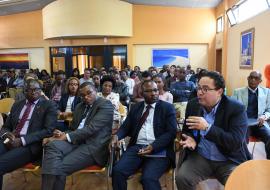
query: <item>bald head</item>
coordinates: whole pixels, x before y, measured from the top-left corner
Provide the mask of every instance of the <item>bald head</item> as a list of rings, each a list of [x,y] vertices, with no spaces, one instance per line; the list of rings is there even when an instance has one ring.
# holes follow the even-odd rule
[[[259,85],[262,81],[262,74],[258,71],[252,71],[248,77],[247,80],[248,78],[248,85],[251,89],[255,90]]]

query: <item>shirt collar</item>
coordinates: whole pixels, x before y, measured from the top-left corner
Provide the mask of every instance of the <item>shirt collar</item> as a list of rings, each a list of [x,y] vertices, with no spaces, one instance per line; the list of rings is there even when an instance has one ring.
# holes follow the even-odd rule
[[[152,104],[150,104],[151,106],[151,108],[155,109],[156,103],[156,102]],[[147,105],[150,105],[144,102],[144,106],[146,109]]]
[[[215,115],[218,107],[220,103],[221,100],[219,100],[217,104],[213,107],[211,111],[208,113],[204,107],[203,110],[204,114],[210,114]]]
[[[247,88],[253,93],[257,93],[258,86],[255,90],[254,90],[249,87]]]
[[[35,105],[38,103],[39,99],[38,99],[35,101],[31,103]],[[30,101],[26,99],[26,104]]]

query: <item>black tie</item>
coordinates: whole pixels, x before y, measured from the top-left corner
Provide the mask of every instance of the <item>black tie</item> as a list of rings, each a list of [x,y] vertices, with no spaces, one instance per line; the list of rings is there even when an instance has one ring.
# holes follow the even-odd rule
[[[149,112],[151,107],[152,106],[148,104],[146,107],[146,109],[139,121],[139,125],[140,129],[145,122],[149,114]]]

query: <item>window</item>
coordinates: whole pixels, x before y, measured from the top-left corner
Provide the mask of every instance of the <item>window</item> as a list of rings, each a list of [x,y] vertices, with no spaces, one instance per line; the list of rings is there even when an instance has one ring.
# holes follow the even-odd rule
[[[224,21],[223,20],[223,16],[222,16],[218,18],[217,21],[217,33],[222,32],[223,32]]]
[[[240,0],[238,3],[231,8],[226,11],[229,21],[231,25],[232,26],[236,24],[244,21],[250,18],[255,16],[260,13],[266,10],[270,7],[269,5],[270,0]]]
[[[246,1],[245,1],[241,4],[240,4],[238,9],[239,13],[238,21],[241,22],[242,22],[268,9],[268,5],[266,1],[267,0],[248,0]]]
[[[236,23],[237,25],[237,22],[234,14],[231,8],[227,10],[226,13],[231,26],[235,25]]]

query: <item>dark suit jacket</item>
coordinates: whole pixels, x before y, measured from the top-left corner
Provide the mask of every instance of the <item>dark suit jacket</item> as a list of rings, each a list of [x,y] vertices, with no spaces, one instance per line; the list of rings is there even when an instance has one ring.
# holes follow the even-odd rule
[[[68,94],[63,94],[65,95],[62,95],[59,103],[58,104],[58,110],[62,111],[60,112],[65,112],[67,104],[67,103],[69,96]],[[74,100],[71,107],[71,111],[73,112],[77,104],[81,102],[81,98],[79,96],[75,96]]]
[[[93,156],[96,162],[101,166],[106,165],[108,159],[109,153],[108,147],[111,139],[112,128],[113,118],[113,111],[114,109],[110,101],[103,98],[98,98],[93,104],[85,121],[85,125],[82,129],[76,130],[81,122],[81,117],[83,114],[85,107],[85,103],[79,103],[75,109],[73,113],[73,120],[71,124],[71,128],[73,131],[68,133],[73,144],[77,144],[86,143],[89,147],[88,149]]]
[[[33,154],[37,154],[41,152],[42,150],[42,140],[43,138],[51,136],[52,134],[53,129],[54,129],[57,117],[56,110],[56,104],[51,101],[49,101],[41,97],[38,102],[34,109],[30,120],[29,125],[27,132],[27,133],[24,137],[27,146],[28,144]],[[11,109],[10,115],[8,117],[0,132],[1,135],[8,131],[13,132],[18,124],[19,118],[20,113],[24,106],[26,102],[26,100],[25,99],[14,103],[14,104]]]
[[[248,160],[252,158],[248,150],[246,142],[246,136],[248,127],[247,124],[247,117],[244,106],[238,102],[226,96],[223,96],[217,109],[214,123],[208,132],[205,138],[215,143],[222,154],[235,163],[239,164]],[[195,116],[202,115],[202,109],[198,102],[197,97],[189,101],[186,110],[186,119],[190,116]],[[193,130],[188,129],[184,122],[183,133],[187,134],[192,137],[196,140],[197,144],[200,142],[200,135],[194,136]],[[185,149],[185,154],[179,161],[180,165],[182,163],[190,151],[190,150]]]
[[[162,150],[167,150],[167,156],[171,161],[174,168],[175,164],[175,154],[173,149],[174,147],[174,140],[176,136],[177,125],[176,118],[176,114],[173,105],[163,101],[159,100],[155,106],[154,117],[153,126],[154,124],[154,129],[155,141],[151,144],[154,152],[158,152]],[[132,107],[126,119],[122,125],[117,133],[118,138],[121,139],[125,138],[127,136],[131,137],[130,141],[129,146],[136,144],[137,139],[140,129],[138,125],[141,116],[144,108],[144,101],[136,104]]]

